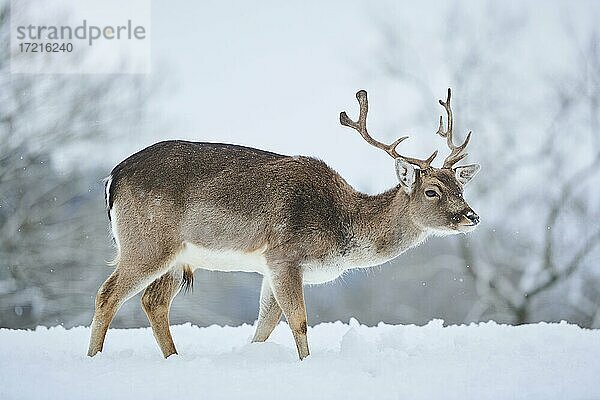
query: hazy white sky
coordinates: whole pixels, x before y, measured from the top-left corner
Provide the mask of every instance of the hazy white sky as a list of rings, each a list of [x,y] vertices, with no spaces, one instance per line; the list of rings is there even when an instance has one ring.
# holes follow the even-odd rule
[[[324,159],[351,182],[371,191],[378,191],[395,184],[393,162],[384,153],[370,148],[355,133],[339,125],[338,114],[345,109],[354,118],[357,111],[353,93],[360,88],[368,89],[371,101],[370,124],[372,134],[388,142],[408,132],[414,137],[402,149],[414,155],[428,155],[433,137],[423,139],[423,135],[433,135],[440,110],[435,100],[443,95],[447,86],[455,87],[455,96],[460,96],[460,83],[447,73],[445,64],[453,62],[441,56],[445,34],[445,18],[460,18],[475,15],[464,24],[475,24],[475,32],[487,30],[487,16],[498,13],[513,16],[516,24],[527,21],[528,28],[515,37],[508,31],[496,39],[513,41],[504,55],[516,72],[522,63],[530,75],[537,67],[542,75],[546,64],[568,64],[570,55],[564,48],[565,25],[589,24],[598,8],[594,2],[515,2],[455,2],[443,5],[439,2],[401,2],[329,1],[254,2],[216,1],[193,2],[174,0],[152,2],[152,52],[154,73],[165,73],[166,88],[158,94],[159,113],[150,116],[167,123],[137,147],[165,138],[180,138],[237,143],[284,153],[313,155]],[[417,72],[433,92],[426,93],[388,79],[379,68],[382,51],[396,51],[383,46],[380,21],[387,21],[403,43],[403,52],[396,55],[400,63],[407,58],[421,67]],[[429,131],[423,131],[422,113],[432,114]],[[543,94],[543,88],[532,78],[531,87],[522,89]],[[457,52],[469,51],[470,42],[458,43]]]
[[[357,156],[349,148],[365,149],[355,135],[339,127],[338,115],[342,107],[354,106],[354,92],[373,80],[356,61],[368,64],[370,56],[369,48],[377,39],[373,19],[364,2],[242,2],[225,1],[187,2],[182,1],[158,2],[153,3],[153,55],[158,70],[168,70],[168,82],[177,85],[167,103],[166,112],[180,123],[168,135],[198,140],[221,141],[248,145],[290,154],[311,154],[330,160],[343,161],[345,152]]]

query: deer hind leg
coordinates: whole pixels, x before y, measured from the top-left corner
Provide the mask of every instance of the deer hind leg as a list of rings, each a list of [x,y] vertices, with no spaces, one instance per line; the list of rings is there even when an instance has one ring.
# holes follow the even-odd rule
[[[294,336],[299,357],[301,360],[309,355],[309,350],[307,338],[307,320],[302,281],[301,270],[299,266],[290,264],[283,266],[279,266],[272,272],[270,277],[271,287],[276,300],[284,314]]]
[[[147,316],[150,323],[156,340],[165,358],[177,353],[170,331],[169,320],[169,312],[172,301],[180,290],[184,281],[186,285],[190,285],[193,278],[192,271],[187,267],[178,267],[164,274],[149,285],[146,289],[141,300],[143,309]]]
[[[268,278],[264,276],[262,283],[260,297],[260,306],[256,332],[251,342],[262,342],[266,341],[278,323],[281,317],[282,311],[276,300],[274,295],[271,289],[271,285]]]
[[[91,333],[88,351],[88,356],[93,356],[102,350],[106,334],[111,323],[116,313],[122,304],[140,291],[169,268],[168,261],[164,260],[155,263],[143,264],[134,263],[120,259],[116,269],[102,285],[97,293],[95,305],[95,311],[91,327]]]

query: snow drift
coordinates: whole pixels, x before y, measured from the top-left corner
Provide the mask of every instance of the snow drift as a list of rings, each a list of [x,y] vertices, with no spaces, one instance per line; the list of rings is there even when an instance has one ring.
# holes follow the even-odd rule
[[[308,330],[312,355],[302,362],[298,361],[290,330],[282,322],[267,343],[250,344],[253,326],[200,328],[189,324],[172,327],[172,332],[180,354],[163,360],[150,329],[109,329],[104,352],[93,358],[85,357],[89,328],[38,328],[34,331],[0,329],[0,399],[195,399],[224,399],[228,398],[261,399],[337,399],[583,399],[600,398],[600,385],[596,377],[600,367],[600,331],[582,329],[574,325],[544,323],[515,327],[490,323],[443,327],[443,321],[436,320],[423,327],[380,325],[368,328],[351,319],[350,324],[336,323],[320,324]]]

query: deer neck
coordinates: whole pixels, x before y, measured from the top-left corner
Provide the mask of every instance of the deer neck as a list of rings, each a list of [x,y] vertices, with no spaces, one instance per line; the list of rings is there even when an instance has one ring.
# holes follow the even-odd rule
[[[427,237],[427,231],[413,221],[408,208],[409,197],[399,185],[383,193],[372,196],[365,195],[360,198],[359,215],[356,219],[355,231],[361,242],[370,244],[376,255],[385,261],[391,260],[403,252],[421,243]]]

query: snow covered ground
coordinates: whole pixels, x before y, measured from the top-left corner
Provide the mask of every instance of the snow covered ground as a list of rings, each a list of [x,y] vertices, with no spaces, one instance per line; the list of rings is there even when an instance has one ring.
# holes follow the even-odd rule
[[[188,324],[172,327],[173,333],[180,355],[163,359],[149,329],[110,329],[104,353],[92,358],[85,357],[89,328],[39,328],[34,331],[0,329],[0,399],[234,399],[427,399],[600,399],[600,331],[585,330],[570,324],[540,324],[515,327],[486,323],[476,325],[443,327],[442,321],[436,320],[423,327],[381,325],[367,328],[353,320],[348,324],[337,323],[321,324],[309,329],[312,356],[301,362],[297,360],[295,348],[288,327],[282,322],[267,343],[249,344],[253,326],[199,328]]]

